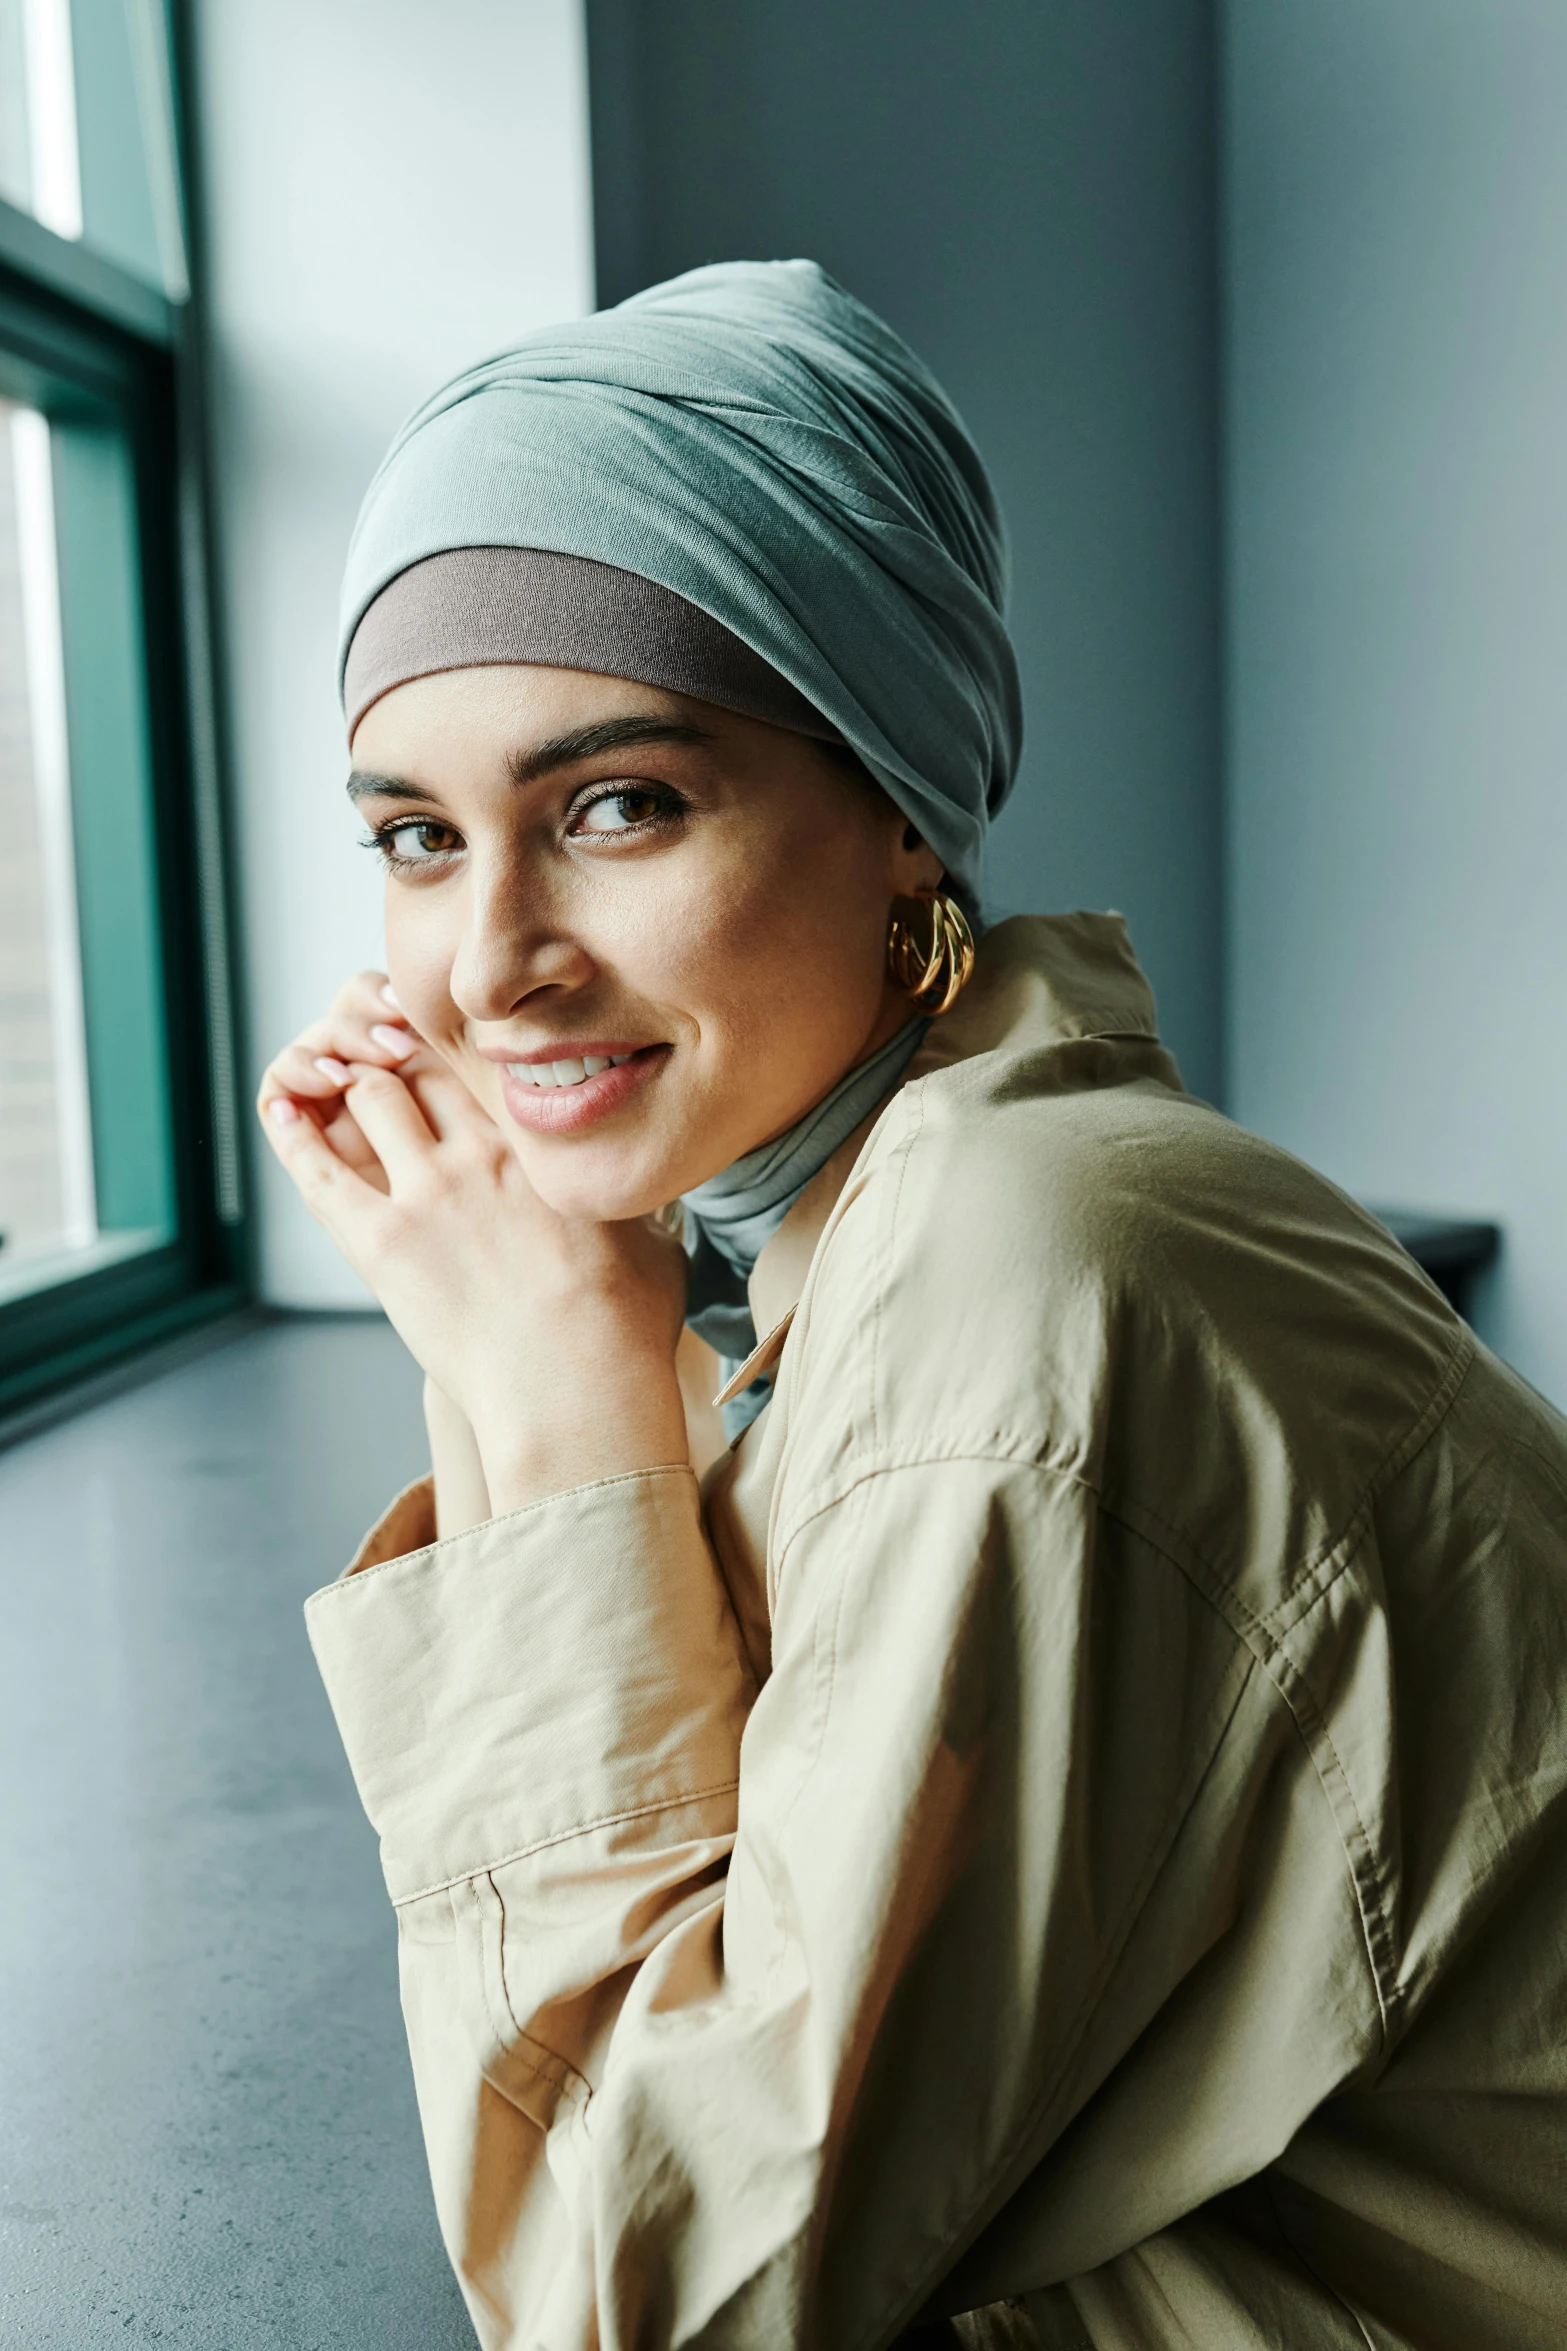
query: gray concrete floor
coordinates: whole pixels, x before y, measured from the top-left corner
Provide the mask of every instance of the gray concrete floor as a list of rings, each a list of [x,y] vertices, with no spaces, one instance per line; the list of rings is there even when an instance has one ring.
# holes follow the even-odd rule
[[[283,1322],[252,1333],[0,1454],[0,2341],[8,2351],[79,2351],[141,2343],[230,2351],[467,2351],[474,2341],[437,2238],[398,2011],[393,1916],[300,1620],[303,1598],[337,1572],[386,1495],[424,1464],[416,1372],[390,1330],[370,1318]]]

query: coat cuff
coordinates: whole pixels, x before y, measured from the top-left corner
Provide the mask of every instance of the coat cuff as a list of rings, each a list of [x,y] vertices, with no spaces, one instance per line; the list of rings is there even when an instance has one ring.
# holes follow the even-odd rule
[[[428,1473],[399,1492],[363,1539],[344,1575],[351,1576],[404,1554],[427,1547],[436,1540],[434,1474]]]
[[[642,1472],[576,1489],[399,1557],[368,1560],[368,1551],[420,1489],[402,1495],[360,1556],[367,1562],[308,1601],[307,1624],[364,1806],[379,1836],[391,1898],[403,1902],[591,1828],[627,1823],[734,1785],[740,1736],[754,1691],[733,1614],[704,1534],[695,1476],[682,1467]]]

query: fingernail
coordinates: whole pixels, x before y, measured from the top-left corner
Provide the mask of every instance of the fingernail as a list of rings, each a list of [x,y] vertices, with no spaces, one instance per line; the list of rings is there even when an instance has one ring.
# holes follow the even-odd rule
[[[282,1125],[297,1122],[301,1115],[298,1106],[287,1096],[276,1096],[268,1103],[268,1114],[275,1123]]]
[[[346,1064],[332,1056],[322,1056],[315,1059],[313,1066],[335,1083],[345,1085],[350,1082],[351,1073]]]
[[[373,1025],[369,1032],[371,1038],[386,1051],[400,1059],[407,1057],[417,1050],[417,1041],[405,1031],[398,1031],[385,1024]]]
[[[383,999],[396,1010],[401,1012],[403,1008],[393,986],[389,982],[383,985],[381,992]]]

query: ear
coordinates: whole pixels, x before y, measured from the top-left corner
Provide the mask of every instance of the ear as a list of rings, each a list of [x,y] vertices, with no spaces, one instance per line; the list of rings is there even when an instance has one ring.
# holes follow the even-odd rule
[[[899,894],[911,896],[929,895],[939,888],[945,876],[945,868],[939,856],[924,840],[914,823],[905,821],[902,825],[894,861],[895,885]]]

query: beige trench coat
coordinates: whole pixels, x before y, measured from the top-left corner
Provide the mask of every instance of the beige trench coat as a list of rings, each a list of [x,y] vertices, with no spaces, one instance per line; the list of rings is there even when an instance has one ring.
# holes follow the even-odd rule
[[[603,1481],[435,1543],[427,1487],[400,1499],[349,1575],[310,1601],[309,1626],[398,1909],[405,2011],[442,2229],[485,2346],[874,2351],[923,2314],[991,2308],[963,2339],[1119,2351],[1561,2351],[1567,2327],[1567,1424],[1483,1349],[1381,1228],[1322,1179],[1182,1093],[1118,921],[1085,916],[1007,923],[985,941],[978,975],[868,1135],[819,1177],[756,1269],[758,1328],[780,1319],[773,1403],[704,1483],[681,1467]]]

